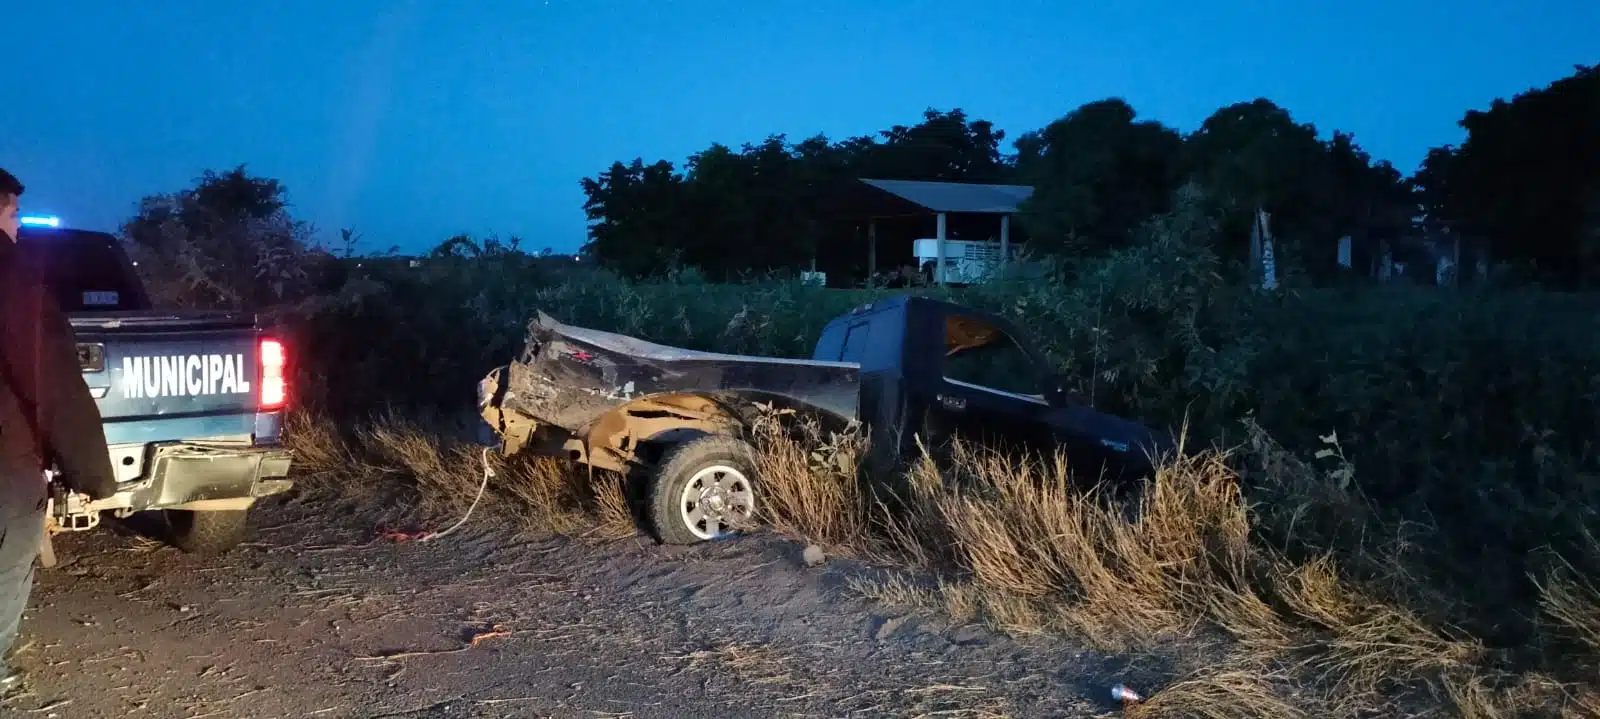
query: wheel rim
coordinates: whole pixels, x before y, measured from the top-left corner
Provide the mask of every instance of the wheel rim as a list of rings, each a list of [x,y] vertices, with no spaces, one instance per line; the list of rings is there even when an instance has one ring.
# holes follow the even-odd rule
[[[744,522],[753,516],[755,501],[753,488],[749,479],[743,471],[726,465],[710,465],[696,472],[685,485],[679,500],[680,518],[686,528],[697,537],[708,540],[728,535],[735,529],[732,525]]]

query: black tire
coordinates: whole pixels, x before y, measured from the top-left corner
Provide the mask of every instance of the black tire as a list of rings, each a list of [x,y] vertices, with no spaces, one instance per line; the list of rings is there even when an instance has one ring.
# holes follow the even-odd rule
[[[182,510],[164,510],[170,542],[184,552],[203,555],[219,555],[232,550],[247,537],[249,510],[198,511]]]
[[[694,544],[723,536],[731,524],[753,523],[759,499],[755,474],[754,451],[748,443],[733,437],[718,435],[707,435],[678,444],[667,451],[651,476],[648,505],[649,521],[659,541],[666,544]],[[709,524],[709,519],[692,522],[690,503],[717,501],[725,508],[722,512],[700,510],[703,516],[714,513],[723,515],[715,531]],[[696,486],[712,492],[712,499],[692,499],[687,496]]]

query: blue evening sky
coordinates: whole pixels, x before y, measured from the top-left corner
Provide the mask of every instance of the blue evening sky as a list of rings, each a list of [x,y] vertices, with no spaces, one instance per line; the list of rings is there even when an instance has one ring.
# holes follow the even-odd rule
[[[0,163],[27,183],[26,209],[59,214],[73,226],[114,230],[143,195],[180,189],[205,170],[244,164],[288,185],[295,213],[335,238],[340,227],[355,227],[373,249],[424,250],[454,233],[522,235],[528,247],[572,251],[585,239],[580,182],[618,159],[681,159],[715,140],[736,146],[778,131],[797,139],[821,131],[838,138],[917,121],[924,107],[962,108],[1015,134],[1041,126],[1087,101],[1122,95],[1142,113],[1188,131],[1220,105],[1266,96],[1323,130],[1350,130],[1367,150],[1410,172],[1429,146],[1460,141],[1463,111],[1567,75],[1575,64],[1600,62],[1600,3],[1595,0],[1353,0],[1338,2],[982,0],[264,0],[239,4],[198,0],[17,0],[0,15],[9,67],[0,73]]]

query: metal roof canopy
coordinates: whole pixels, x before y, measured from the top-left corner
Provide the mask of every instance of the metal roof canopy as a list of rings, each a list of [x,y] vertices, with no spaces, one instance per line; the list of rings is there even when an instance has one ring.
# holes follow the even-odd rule
[[[932,213],[992,214],[1007,215],[1016,213],[1019,205],[1033,194],[1033,187],[1025,185],[988,184],[926,181],[871,179],[863,178],[859,182]]]
[[[998,215],[1002,266],[1006,263],[1009,253],[1010,220],[1020,204],[1033,195],[1033,186],[1019,185],[859,178],[859,183],[851,183],[839,188],[827,202],[836,216],[859,218],[867,221],[868,275],[873,278],[877,271],[877,220],[934,215],[936,220],[937,253],[934,267],[943,267],[948,214]],[[936,273],[938,284],[944,284],[943,273]]]

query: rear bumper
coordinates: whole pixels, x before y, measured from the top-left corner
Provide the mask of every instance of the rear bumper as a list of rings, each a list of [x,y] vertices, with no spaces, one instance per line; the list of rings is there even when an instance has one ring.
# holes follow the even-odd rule
[[[247,509],[257,498],[287,491],[294,484],[288,477],[292,456],[292,451],[277,445],[262,446],[227,443],[197,443],[180,442],[158,444],[149,448],[144,471],[139,479],[122,484],[114,496],[91,503],[89,509],[96,510],[211,509]]]

